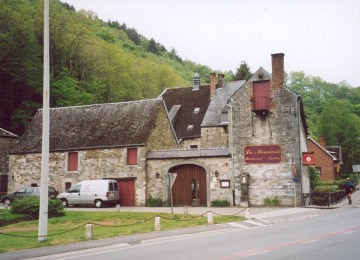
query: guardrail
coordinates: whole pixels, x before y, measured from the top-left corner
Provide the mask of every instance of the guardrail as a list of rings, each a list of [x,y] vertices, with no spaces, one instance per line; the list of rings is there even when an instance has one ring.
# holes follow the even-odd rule
[[[309,205],[326,206],[330,207],[330,205],[336,204],[340,202],[346,197],[345,192],[344,190],[337,190],[339,191],[329,192],[318,192],[312,191],[309,193],[303,193],[302,196],[302,204],[304,207],[308,203]]]

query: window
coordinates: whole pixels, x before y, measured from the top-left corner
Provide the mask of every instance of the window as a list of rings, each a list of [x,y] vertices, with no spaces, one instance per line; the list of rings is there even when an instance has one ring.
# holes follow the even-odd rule
[[[69,152],[68,155],[68,171],[78,171],[78,153],[76,152]]]
[[[127,164],[130,165],[137,165],[137,148],[128,148],[127,151]]]
[[[315,167],[317,172],[318,172],[321,177],[321,167]]]
[[[65,190],[67,190],[71,188],[71,182],[65,182]]]

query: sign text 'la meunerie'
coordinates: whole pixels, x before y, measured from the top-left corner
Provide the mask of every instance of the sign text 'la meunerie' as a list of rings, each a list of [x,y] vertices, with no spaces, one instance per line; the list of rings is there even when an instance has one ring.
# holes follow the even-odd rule
[[[244,151],[245,162],[248,163],[277,163],[281,162],[281,149],[279,145],[261,145],[259,146],[245,146]]]

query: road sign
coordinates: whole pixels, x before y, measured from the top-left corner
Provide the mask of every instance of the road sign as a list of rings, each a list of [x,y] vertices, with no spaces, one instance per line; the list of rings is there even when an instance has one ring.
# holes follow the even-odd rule
[[[164,174],[165,178],[165,181],[168,187],[172,188],[173,185],[175,181],[177,174],[178,173],[166,173],[168,174]]]

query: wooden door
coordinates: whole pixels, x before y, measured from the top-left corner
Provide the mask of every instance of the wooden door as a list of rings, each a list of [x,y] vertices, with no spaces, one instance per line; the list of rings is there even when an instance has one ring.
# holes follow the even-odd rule
[[[8,176],[6,175],[0,175],[0,195],[3,194],[7,194],[8,190]]]
[[[177,173],[177,176],[173,186],[173,200],[174,206],[207,206],[206,189],[206,174],[205,169],[199,166],[195,165],[188,164],[186,165],[180,165],[175,167],[170,170],[170,172]]]
[[[119,200],[120,206],[135,206],[135,180],[133,179],[129,180],[118,180],[119,194]]]

